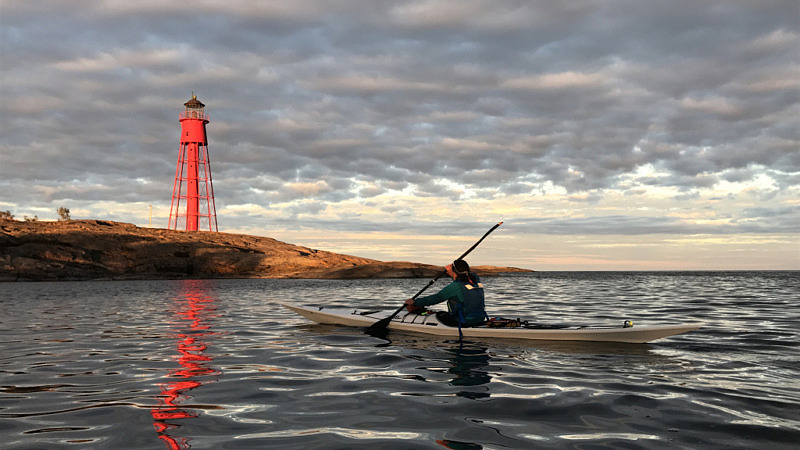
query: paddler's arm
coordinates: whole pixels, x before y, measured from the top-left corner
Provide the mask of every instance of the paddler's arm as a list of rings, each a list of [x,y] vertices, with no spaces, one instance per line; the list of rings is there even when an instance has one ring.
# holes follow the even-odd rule
[[[414,300],[406,300],[406,304],[412,304],[415,306],[428,306],[440,303],[446,301],[451,298],[457,297],[460,292],[460,286],[454,282],[445,287],[440,291],[438,293],[423,297],[420,297]]]

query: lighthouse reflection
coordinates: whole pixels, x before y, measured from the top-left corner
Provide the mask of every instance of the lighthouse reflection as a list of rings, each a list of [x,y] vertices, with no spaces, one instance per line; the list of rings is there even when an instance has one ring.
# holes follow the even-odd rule
[[[181,436],[179,430],[181,426],[181,419],[191,419],[199,416],[199,412],[186,402],[193,397],[188,392],[203,385],[215,382],[221,372],[212,366],[213,360],[208,351],[207,339],[215,334],[208,321],[216,316],[215,299],[208,295],[212,286],[210,282],[199,280],[180,281],[180,294],[174,298],[174,303],[169,317],[176,340],[176,357],[179,367],[170,371],[168,375],[170,381],[159,384],[161,392],[156,398],[159,404],[151,410],[153,423],[159,438],[163,441],[168,449],[189,449],[191,437]]]

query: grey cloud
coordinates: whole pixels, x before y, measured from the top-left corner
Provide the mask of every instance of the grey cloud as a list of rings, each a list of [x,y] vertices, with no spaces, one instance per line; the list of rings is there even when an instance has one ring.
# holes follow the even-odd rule
[[[766,173],[785,186],[796,186],[800,170],[796,44],[800,42],[796,2],[586,2],[467,1],[457,6],[438,2],[204,2],[189,13],[170,4],[87,1],[76,6],[46,2],[4,2],[0,46],[3,61],[0,188],[5,202],[44,205],[69,197],[77,201],[115,199],[169,202],[178,142],[177,114],[193,89],[207,105],[211,156],[219,202],[265,204],[301,198],[315,191],[284,189],[285,183],[324,181],[329,189],[316,191],[319,200],[333,201],[358,195],[365,199],[416,184],[420,195],[460,200],[462,192],[432,181],[437,178],[485,190],[486,195],[517,194],[538,190],[547,182],[573,193],[618,188],[619,178],[649,164],[667,173],[643,180],[644,186],[678,187],[689,193],[714,186],[720,180],[744,182]],[[61,183],[92,178],[105,187],[50,190]],[[373,183],[373,187],[352,191],[352,178]],[[42,189],[20,190],[12,186],[33,183]],[[638,222],[624,222],[635,229],[648,229]]]
[[[784,207],[773,208],[759,207],[747,208],[743,211],[742,226],[746,232],[750,232],[757,233],[767,229],[775,233],[796,233],[800,232],[800,207],[794,206],[782,206]]]
[[[674,235],[724,235],[736,233],[797,233],[800,229],[797,219],[800,215],[800,208],[755,208],[744,211],[742,227],[733,220],[729,223],[704,225],[682,221],[676,218],[655,216],[637,217],[616,215],[580,218],[544,218],[516,220],[506,226],[512,231],[536,234],[565,235],[645,235],[653,234]],[[767,223],[774,219],[778,220],[777,224]]]

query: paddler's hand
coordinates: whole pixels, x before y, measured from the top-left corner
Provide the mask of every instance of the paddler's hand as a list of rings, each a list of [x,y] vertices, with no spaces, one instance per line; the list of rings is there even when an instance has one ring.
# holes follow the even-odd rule
[[[414,303],[414,299],[408,298],[410,299],[407,299],[404,303],[407,305],[412,305],[413,307]]]

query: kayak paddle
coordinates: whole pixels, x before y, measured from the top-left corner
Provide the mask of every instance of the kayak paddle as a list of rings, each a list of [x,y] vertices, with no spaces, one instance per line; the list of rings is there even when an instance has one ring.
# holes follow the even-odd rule
[[[390,323],[392,319],[407,306],[404,304],[388,317],[380,320],[372,325],[366,330],[367,334],[374,334],[382,332]],[[457,259],[463,259],[473,250],[491,233],[504,222],[501,221],[488,230],[481,238]],[[443,271],[434,278],[424,287],[412,297],[412,300],[420,296],[425,290],[436,282],[440,278],[446,274],[446,271]]]

